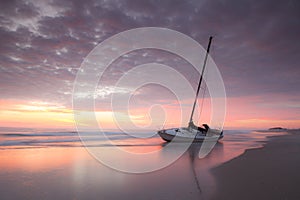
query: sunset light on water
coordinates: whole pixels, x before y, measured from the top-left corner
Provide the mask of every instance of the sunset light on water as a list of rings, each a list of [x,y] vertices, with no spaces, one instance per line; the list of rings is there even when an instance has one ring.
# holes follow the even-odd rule
[[[72,1],[68,0],[18,0],[20,1],[0,1],[0,200],[29,199],[45,199],[150,200],[154,199],[175,200],[299,199],[300,170],[300,94],[299,41],[300,30],[299,1],[267,0],[253,1],[205,0],[180,1],[168,0],[161,1],[113,0]]]

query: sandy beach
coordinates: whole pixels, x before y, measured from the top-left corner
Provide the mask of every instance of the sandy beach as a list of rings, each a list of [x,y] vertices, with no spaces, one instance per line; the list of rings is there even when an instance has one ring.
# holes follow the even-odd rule
[[[300,136],[299,131],[290,132],[287,136],[284,132],[232,131],[226,131],[225,136],[220,142],[216,144],[212,152],[206,158],[198,159],[200,144],[194,144],[175,162],[169,166],[151,173],[135,174],[122,173],[106,166],[92,157],[82,145],[75,133],[71,132],[40,132],[20,130],[15,131],[3,129],[1,134],[0,149],[0,199],[110,199],[114,200],[137,199],[162,199],[166,200],[173,199],[179,200],[184,199],[192,200],[226,199],[300,199],[298,190],[300,181],[300,176],[297,172],[300,167],[299,146]],[[157,160],[148,160],[143,164],[147,166],[152,163],[167,159],[171,153],[163,150],[165,144],[159,137],[147,140],[130,139],[119,134],[112,134],[111,139],[125,148],[134,152],[158,149],[160,153]],[[99,150],[105,151],[115,159],[109,150],[111,148],[101,140],[97,140]],[[133,159],[129,162],[136,163]]]
[[[299,186],[300,184],[300,175],[299,171],[300,167],[300,130],[293,130],[288,131],[288,135],[272,137],[263,148],[247,150],[244,154],[234,159],[211,170],[216,182],[216,192],[212,199],[290,199],[296,200],[300,198]]]

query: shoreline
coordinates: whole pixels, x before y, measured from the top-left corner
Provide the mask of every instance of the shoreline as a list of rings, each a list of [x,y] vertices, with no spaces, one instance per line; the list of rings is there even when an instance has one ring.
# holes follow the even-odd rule
[[[295,130],[286,130],[288,134],[275,136],[270,136],[268,141],[264,144],[262,148],[248,149],[241,155],[210,170],[216,181],[216,192],[211,199],[292,199],[300,199],[299,184],[300,186],[300,175],[299,171],[300,167],[300,129]]]

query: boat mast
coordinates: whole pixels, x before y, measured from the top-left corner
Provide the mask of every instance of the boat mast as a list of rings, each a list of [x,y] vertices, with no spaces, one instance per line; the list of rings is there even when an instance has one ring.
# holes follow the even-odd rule
[[[205,57],[203,65],[201,74],[197,90],[194,103],[193,106],[192,113],[191,111],[190,121],[189,121],[190,123],[193,122],[193,116],[197,100],[200,89],[201,84],[203,79],[203,76],[207,60],[211,44],[212,40],[213,37],[211,35],[209,38],[209,41]]]

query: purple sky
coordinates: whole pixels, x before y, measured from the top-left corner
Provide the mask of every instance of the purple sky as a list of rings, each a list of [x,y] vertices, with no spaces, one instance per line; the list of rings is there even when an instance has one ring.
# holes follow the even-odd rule
[[[300,2],[295,0],[286,1],[262,0],[263,1],[216,0],[182,1],[177,0],[151,1],[134,0],[130,1],[117,0],[91,1],[67,1],[61,0],[43,1],[17,1],[8,0],[0,2],[0,87],[1,99],[37,100],[58,103],[70,107],[73,83],[78,69],[85,56],[100,42],[116,33],[133,28],[152,26],[169,28],[186,34],[205,46],[210,35],[214,36],[211,54],[223,77],[228,98],[244,98],[256,96],[262,97],[261,102],[272,102],[277,96],[280,101],[289,103],[293,108],[294,116],[299,116],[300,111],[299,99],[300,72],[299,59],[300,45],[298,41],[300,33]],[[118,61],[125,68],[141,63],[133,57],[147,53],[147,59],[157,56],[162,59],[173,58],[167,64],[172,64],[175,68],[184,64],[184,60],[178,61],[170,55],[165,55],[153,51],[132,53],[129,58]]]

